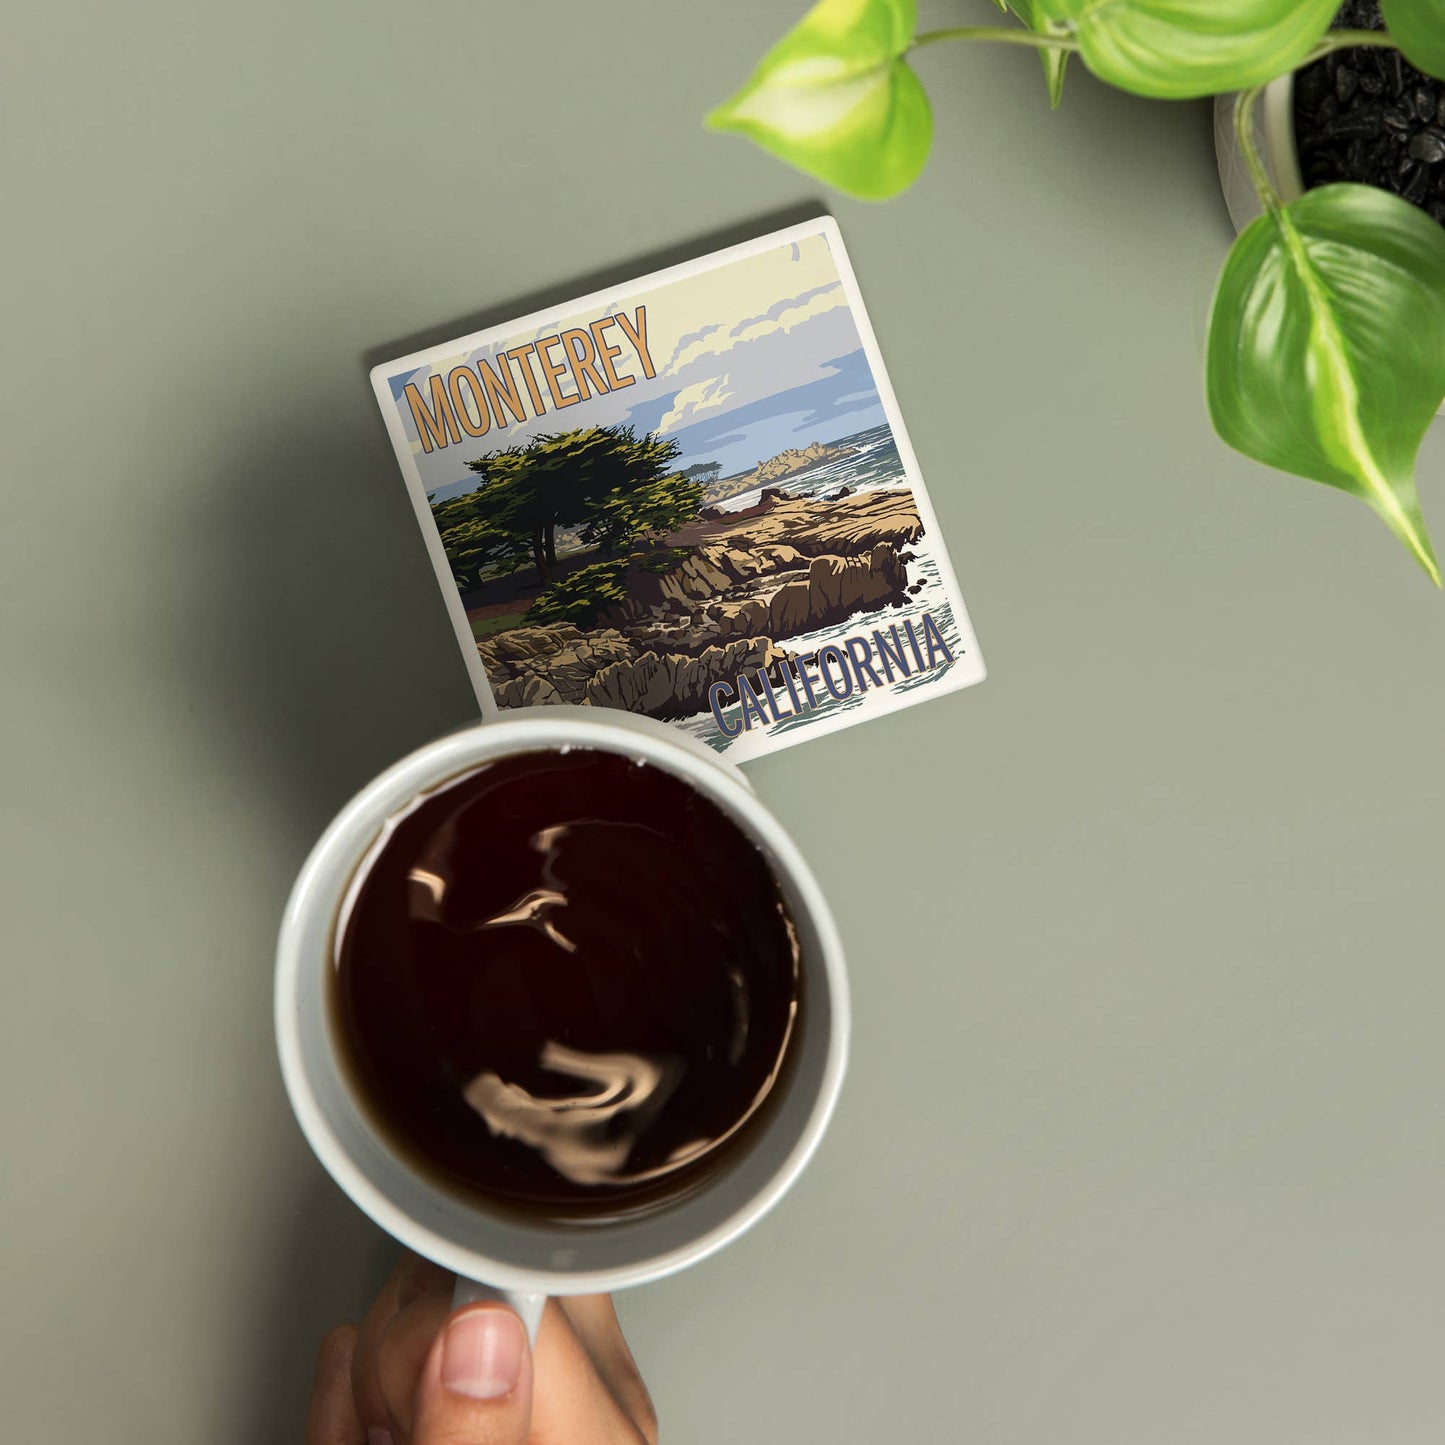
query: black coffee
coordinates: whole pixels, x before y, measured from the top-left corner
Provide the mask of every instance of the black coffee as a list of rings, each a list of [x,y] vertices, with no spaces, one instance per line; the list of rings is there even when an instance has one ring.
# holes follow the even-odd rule
[[[392,821],[355,883],[337,933],[333,995],[343,1053],[378,1128],[422,1171],[478,1199],[557,1219],[617,1219],[677,1198],[705,1179],[755,1128],[786,1061],[800,999],[799,945],[777,883],[763,854],[718,807],[667,772],[604,751],[530,753],[488,763],[426,795]]]

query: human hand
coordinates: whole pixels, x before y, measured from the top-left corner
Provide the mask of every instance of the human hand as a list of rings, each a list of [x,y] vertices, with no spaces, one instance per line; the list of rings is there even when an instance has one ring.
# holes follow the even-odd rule
[[[657,1445],[657,1424],[652,1405],[607,1295],[548,1300],[533,1351],[518,1315],[500,1303],[475,1304],[450,1313],[454,1276],[413,1255],[404,1254],[361,1325],[334,1329],[321,1348],[308,1418],[306,1445]]]

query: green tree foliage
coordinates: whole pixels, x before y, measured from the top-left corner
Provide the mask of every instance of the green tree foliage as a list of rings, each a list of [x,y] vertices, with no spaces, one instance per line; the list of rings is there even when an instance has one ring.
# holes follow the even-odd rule
[[[544,582],[550,580],[556,560],[556,529],[575,526],[584,541],[610,553],[641,532],[672,530],[698,513],[703,489],[670,470],[679,453],[677,443],[649,433],[639,438],[630,426],[593,426],[545,435],[467,463],[482,479],[477,491],[434,508],[455,574],[459,557],[467,559],[462,571],[474,576],[471,565],[504,566],[530,556]]]
[[[547,624],[566,622],[585,627],[590,626],[603,610],[626,602],[628,561],[622,558],[590,565],[547,587],[526,612],[526,623]]]
[[[615,551],[634,537],[645,534],[670,532],[698,515],[704,492],[703,486],[676,473],[631,490],[619,488],[608,494],[581,530],[582,540],[598,545],[605,554]]]
[[[526,612],[527,623],[547,624],[565,622],[584,627],[592,625],[603,611],[626,602],[629,596],[628,577],[633,572],[664,573],[677,566],[689,556],[691,548],[682,547],[661,549],[597,563],[581,569],[549,586]]]
[[[463,592],[479,588],[488,577],[514,571],[526,561],[528,552],[523,539],[496,526],[476,503],[476,493],[432,503],[432,510],[456,585]]]

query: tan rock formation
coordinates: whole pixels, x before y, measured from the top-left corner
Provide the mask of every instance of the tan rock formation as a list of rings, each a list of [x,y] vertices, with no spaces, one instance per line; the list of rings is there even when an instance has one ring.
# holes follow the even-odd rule
[[[790,448],[765,461],[761,461],[750,474],[730,479],[732,494],[776,483],[821,464],[843,459],[857,454],[853,448],[814,441],[802,449]]]
[[[740,639],[724,646],[709,647],[696,656],[645,653],[631,662],[612,664],[593,677],[587,688],[586,701],[598,705],[622,707],[662,718],[685,718],[708,708],[708,692],[713,683],[724,682],[735,685],[738,674],[773,667],[785,655],[766,637]]]
[[[639,549],[626,576],[627,601],[603,614],[591,630],[567,624],[524,627],[496,634],[477,645],[499,704],[509,706],[561,701],[625,707],[663,717],[689,716],[706,708],[710,685],[775,664],[787,640],[904,599],[908,582],[905,548],[924,532],[912,495],[906,491],[874,491],[834,499],[770,497],[767,506],[693,526],[650,551]],[[690,553],[664,572],[646,570],[660,546],[688,545]]]

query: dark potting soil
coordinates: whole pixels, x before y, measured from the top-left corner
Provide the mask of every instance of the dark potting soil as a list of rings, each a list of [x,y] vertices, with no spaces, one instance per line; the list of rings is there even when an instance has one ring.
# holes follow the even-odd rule
[[[1362,48],[1333,53],[1297,73],[1294,95],[1294,121],[1302,175],[1307,189],[1339,181],[1371,184],[1402,196],[1445,224],[1445,85],[1412,68],[1395,50]],[[1378,0],[1346,0],[1332,28],[1383,29]]]

